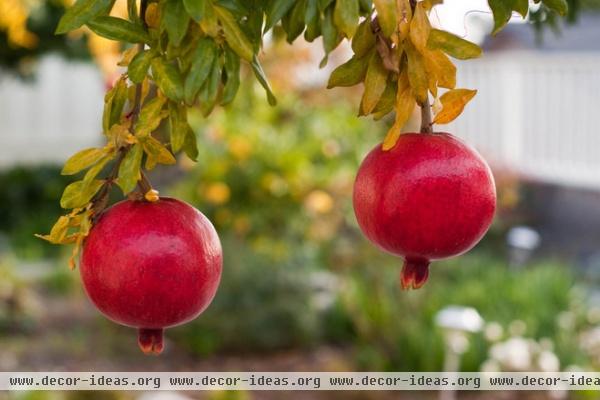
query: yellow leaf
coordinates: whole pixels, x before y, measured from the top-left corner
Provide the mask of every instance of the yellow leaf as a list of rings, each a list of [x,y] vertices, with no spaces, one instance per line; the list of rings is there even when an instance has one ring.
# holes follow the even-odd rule
[[[395,31],[397,27],[396,10],[396,0],[374,0],[375,10],[376,8],[378,20],[381,28],[385,36],[390,37]]]
[[[159,141],[151,136],[148,136],[141,141],[143,148],[147,155],[146,168],[149,170],[153,169],[157,163],[166,164],[175,164],[176,160],[170,151]]]
[[[123,52],[122,58],[117,64],[118,66],[127,67],[130,63],[134,56],[138,53],[138,49],[137,46],[132,46]]]
[[[436,114],[436,115],[440,112],[442,108],[442,104],[439,98],[437,97],[435,97],[433,103],[431,107],[434,114]]]
[[[139,138],[148,136],[151,133],[159,126],[161,121],[168,115],[168,111],[162,111],[167,99],[163,96],[159,95],[146,103],[142,108],[139,115],[138,120],[135,126],[135,135]]]
[[[434,77],[438,86],[450,89],[454,88],[456,84],[456,67],[449,58],[441,50],[434,50],[424,52],[424,61],[425,67],[429,75]]]
[[[97,177],[97,176],[102,170],[106,165],[109,162],[113,159],[114,159],[115,155],[116,154],[112,153],[102,158],[91,168],[88,171],[85,175],[83,180],[86,184]]]
[[[466,104],[474,97],[477,92],[476,90],[464,89],[451,89],[439,98],[442,105],[442,109],[435,117],[433,122],[439,124],[445,124],[452,121],[462,113]]]
[[[143,153],[142,145],[136,144],[128,151],[120,166],[118,173],[118,185],[126,195],[134,189],[140,177],[140,171]]]
[[[60,202],[61,208],[67,209],[85,206],[100,189],[105,182],[101,180],[91,180],[90,182],[78,181],[72,183],[66,187],[61,198]]]
[[[113,143],[114,147],[118,149],[128,145],[130,140],[131,134],[129,129],[131,124],[131,119],[127,119],[122,123],[113,125],[107,134],[109,140]]]
[[[426,49],[428,39],[431,28],[430,23],[422,2],[419,3],[417,3],[413,17],[410,23],[410,32],[409,32],[411,41],[419,52],[423,54]]]
[[[398,78],[398,88],[396,98],[396,104],[395,108],[396,112],[396,118],[394,123],[388,132],[382,146],[383,151],[387,151],[394,147],[400,135],[402,129],[411,116],[415,106],[416,102],[411,90],[407,73],[405,70]]]
[[[423,57],[415,48],[409,40],[405,44],[405,49],[408,60],[408,77],[413,94],[419,103],[423,103],[427,100],[428,82],[427,73],[424,64]]]
[[[442,50],[452,57],[459,59],[467,59],[480,57],[482,53],[482,49],[476,44],[461,38],[449,32],[442,30],[432,29],[429,35],[427,45],[429,49],[434,50],[438,49]]]
[[[367,115],[371,113],[379,101],[385,89],[388,73],[384,66],[380,56],[378,52],[374,52],[369,62],[365,78],[364,86],[365,90],[361,101],[360,110],[360,115]]]
[[[62,175],[72,175],[77,173],[93,165],[99,161],[105,154],[104,149],[100,148],[89,148],[80,151],[75,154],[68,159],[65,164],[61,172]]]
[[[431,10],[432,7],[438,4],[442,4],[443,2],[443,0],[424,0],[423,2],[425,10]]]
[[[412,9],[410,5],[410,0],[397,0],[396,5],[397,9],[398,23],[398,40],[394,42],[397,45],[408,37],[409,33],[409,30],[412,18]]]
[[[157,3],[149,3],[146,10],[145,17],[145,21],[149,28],[153,28],[156,29],[160,26],[160,22],[161,18],[159,8]]]
[[[50,234],[46,235],[42,235],[36,234],[35,236],[42,239],[46,240],[51,243],[56,244],[62,244],[65,237],[66,237],[69,226],[69,216],[61,216],[54,225],[51,230]]]

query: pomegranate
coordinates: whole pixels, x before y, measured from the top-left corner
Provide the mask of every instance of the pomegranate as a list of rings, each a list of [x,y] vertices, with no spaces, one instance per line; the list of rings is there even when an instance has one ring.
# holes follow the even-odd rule
[[[380,144],[368,154],[359,169],[354,186],[353,200],[355,214],[361,229],[368,239],[384,250],[405,258],[400,281],[402,288],[420,288],[428,278],[430,261],[460,255],[475,246],[489,228],[494,215],[496,204],[496,194],[492,174],[487,164],[475,150],[448,133],[407,133],[401,135],[394,147],[387,151],[383,151]]]
[[[143,352],[150,354],[159,354],[163,347],[163,329],[185,323],[197,317],[211,302],[216,292],[220,279],[222,267],[222,254],[220,242],[214,227],[204,215],[188,204],[178,200],[164,197],[155,202],[126,200],[116,204],[101,215],[86,239],[81,257],[80,272],[86,292],[97,308],[111,320],[124,325],[138,328],[138,343]]]

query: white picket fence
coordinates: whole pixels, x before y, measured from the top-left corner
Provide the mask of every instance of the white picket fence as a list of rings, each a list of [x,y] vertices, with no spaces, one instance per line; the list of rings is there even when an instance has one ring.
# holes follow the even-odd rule
[[[598,121],[600,117],[600,53],[569,53],[504,52],[487,54],[481,59],[460,63],[458,83],[459,87],[477,88],[479,93],[456,122],[445,128],[472,143],[489,159],[505,164],[533,178],[560,184],[600,189],[600,131]],[[57,57],[47,57],[42,61],[37,81],[31,85],[8,77],[0,77],[0,167],[26,163],[61,162],[78,149],[100,143],[100,121],[104,88],[101,76],[92,65],[68,63]]]
[[[0,71],[0,167],[4,168],[13,165],[51,163],[62,163],[70,155],[79,149],[101,143],[101,119],[104,90],[104,84],[100,73],[91,63],[71,63],[57,56],[48,56],[41,60],[35,80],[31,82],[24,82]]]
[[[476,146],[489,158],[506,164],[535,179],[565,185],[600,189],[600,86],[600,53],[577,54],[573,53],[504,52],[487,55],[480,60],[460,63],[458,82],[459,87],[478,88],[478,94],[465,110],[464,114],[448,128]]]

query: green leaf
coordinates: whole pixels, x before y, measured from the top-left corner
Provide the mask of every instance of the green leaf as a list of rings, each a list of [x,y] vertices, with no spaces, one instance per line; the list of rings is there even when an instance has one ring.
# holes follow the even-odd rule
[[[135,43],[146,43],[150,42],[150,38],[142,26],[123,19],[109,16],[101,16],[89,21],[86,24],[92,31],[100,36],[113,40]]]
[[[207,35],[213,37],[217,37],[219,34],[219,22],[215,8],[209,0],[205,0],[204,12],[202,18],[199,23],[202,30]]]
[[[134,23],[140,23],[140,18],[138,12],[137,5],[137,1],[135,0],[127,0],[127,4],[128,16],[129,20]]]
[[[213,110],[217,100],[219,85],[221,81],[221,77],[222,67],[221,63],[216,59],[212,66],[210,74],[208,80],[205,84],[200,93],[199,97],[200,103],[200,107],[205,117],[209,115]]]
[[[298,0],[295,5],[291,12],[287,14],[285,18],[282,21],[282,25],[287,34],[287,39],[288,43],[292,43],[297,37],[301,35],[305,28],[304,18],[307,5],[307,0]]]
[[[395,31],[397,26],[396,7],[396,0],[374,0],[375,8],[377,12],[378,21],[381,28],[385,36],[390,37]]]
[[[368,52],[374,48],[375,44],[375,36],[372,31],[370,21],[367,19],[361,23],[358,27],[357,31],[354,36],[352,42],[352,49],[356,56],[361,57],[368,53]]]
[[[488,0],[488,4],[492,11],[494,20],[494,27],[492,33],[494,35],[498,32],[507,24],[510,19],[512,15],[512,8],[510,4],[505,0]]]
[[[200,22],[206,14],[206,8],[211,5],[208,4],[209,0],[183,0],[183,4],[187,12],[196,22]]]
[[[324,49],[326,54],[324,58],[321,62],[320,67],[322,68],[326,65],[328,58],[328,54],[335,49],[340,42],[341,38],[335,25],[333,19],[333,7],[328,7],[325,11],[324,16],[322,20],[322,24],[321,28],[322,32],[323,42]]]
[[[529,0],[514,0],[514,4],[513,9],[516,11],[524,18],[526,17],[529,11]]]
[[[255,56],[251,64],[254,73],[257,79],[261,85],[265,90],[267,94],[268,103],[272,106],[276,105],[277,101],[273,93],[269,83],[263,70],[261,65],[256,56]]]
[[[166,117],[167,113],[161,111],[162,110],[166,101],[165,97],[161,96],[157,96],[148,102],[141,108],[139,116],[135,126],[135,134],[137,138],[145,137],[152,133],[159,126],[162,119]]]
[[[187,108],[179,104],[173,102],[169,102],[168,107],[169,111],[170,133],[170,142],[172,151],[176,153],[182,148],[185,141],[185,137],[189,128],[187,117]]]
[[[190,70],[187,75],[184,86],[184,96],[187,104],[193,104],[197,95],[210,73],[213,64],[217,56],[217,47],[213,39],[205,37],[199,40],[196,48],[194,52]]]
[[[196,161],[199,153],[197,146],[197,140],[194,131],[190,128],[186,134],[185,140],[184,142],[183,149],[186,154],[191,160]]]
[[[67,10],[60,20],[56,29],[55,34],[63,34],[80,27],[92,19],[100,15],[107,14],[112,8],[115,0],[77,0],[74,5],[67,9]]]
[[[153,50],[143,50],[135,55],[131,61],[128,67],[128,76],[131,81],[137,84],[139,84],[143,81],[147,74],[149,68],[152,61],[157,55]]]
[[[181,43],[187,32],[190,20],[183,3],[182,0],[167,0],[164,7],[161,22],[163,29],[167,32],[170,42],[175,46],[179,46]]]
[[[272,28],[277,22],[282,19],[284,15],[288,13],[293,7],[296,0],[274,0],[270,2],[270,6],[266,14],[266,21],[264,30],[265,32]]]
[[[184,94],[182,75],[176,66],[161,57],[157,57],[152,60],[151,64],[152,70],[152,74],[156,83],[162,92],[170,99],[175,101],[179,101],[183,100]]]
[[[221,105],[226,105],[232,102],[236,95],[240,85],[240,57],[227,47],[224,54],[225,58],[224,66],[227,80],[224,86],[222,94]]]
[[[429,49],[435,50],[437,49],[442,50],[452,57],[459,59],[467,59],[480,57],[482,53],[481,48],[475,44],[446,31],[436,29],[432,29],[429,35],[427,45]]]
[[[568,4],[566,0],[542,0],[542,3],[552,10],[556,11],[556,12],[562,16],[566,15],[568,10]]]
[[[425,102],[427,98],[428,84],[428,79],[423,57],[414,47],[410,41],[405,44],[405,49],[408,61],[408,66],[407,70],[408,74],[408,79],[413,94],[417,101],[421,104]]]
[[[370,14],[372,10],[373,4],[372,0],[359,0],[360,10],[361,12],[366,14]]]
[[[62,175],[72,175],[77,173],[93,165],[99,161],[105,154],[104,149],[100,148],[89,148],[80,151],[75,154],[68,159],[65,164],[61,172]]]
[[[115,158],[115,152],[110,152],[112,153],[107,154],[103,157],[91,168],[87,171],[84,177],[83,181],[86,185],[98,176],[98,175],[108,163]]]
[[[321,12],[323,12],[336,0],[318,0],[318,7]]]
[[[388,79],[385,89],[379,101],[375,107],[372,112],[374,115],[374,119],[378,120],[390,113],[393,109],[396,102],[397,82],[391,79]]]
[[[371,57],[367,56],[359,58],[356,55],[345,63],[339,66],[332,72],[328,82],[327,88],[340,87],[346,87],[353,86],[363,81],[365,78]]]
[[[71,209],[86,206],[92,198],[100,189],[105,182],[101,180],[93,180],[86,184],[82,181],[77,181],[70,184],[66,187],[61,198],[60,203],[61,207],[65,209]]]
[[[141,176],[141,164],[143,153],[143,148],[138,142],[128,151],[119,168],[117,183],[125,195],[134,190],[137,183]]]
[[[126,80],[122,78],[118,80],[116,84],[105,94],[105,103],[102,120],[103,131],[107,133],[113,125],[119,122],[127,98],[128,90]]]
[[[358,0],[337,0],[334,11],[334,21],[339,31],[348,38],[352,38],[357,30],[357,24],[359,17],[359,5]]]
[[[223,29],[224,34],[228,44],[237,54],[248,62],[252,62],[254,54],[253,46],[238,24],[236,20],[228,10],[222,7],[216,6],[215,9],[217,15]]]
[[[307,0],[307,3],[304,21],[306,26],[304,37],[308,42],[311,42],[318,37],[321,33],[320,20],[319,15],[318,4],[318,0]]]
[[[378,52],[373,52],[373,53],[369,61],[368,67],[365,78],[365,85],[364,83],[365,90],[361,102],[359,115],[367,115],[371,113],[379,101],[386,87],[387,78],[389,73],[385,68]]]

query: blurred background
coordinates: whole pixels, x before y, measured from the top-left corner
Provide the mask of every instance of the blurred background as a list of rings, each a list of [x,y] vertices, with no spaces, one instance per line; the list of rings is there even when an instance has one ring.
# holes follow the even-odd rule
[[[62,163],[75,151],[102,143],[100,123],[104,93],[118,74],[119,46],[82,31],[59,37],[51,35],[67,2],[59,0],[0,0],[0,342],[0,371],[13,371],[535,371],[599,370],[600,362],[600,140],[596,113],[600,104],[600,0],[572,1],[579,8],[566,23],[536,12],[526,24],[518,18],[493,39],[487,36],[493,22],[485,1],[447,0],[433,11],[435,24],[482,44],[485,54],[481,59],[459,64],[458,86],[480,90],[456,123],[443,128],[476,146],[492,165],[497,184],[499,207],[496,219],[485,239],[466,256],[433,264],[429,283],[419,291],[403,292],[397,286],[401,260],[378,251],[361,235],[352,212],[351,193],[355,173],[364,155],[383,138],[391,122],[356,118],[360,88],[324,90],[330,70],[348,58],[348,49],[340,46],[325,69],[317,69],[322,53],[320,43],[286,45],[277,27],[269,39],[263,61],[280,104],[271,108],[250,74],[233,105],[204,119],[199,112],[191,114],[201,153],[196,164],[182,158],[177,166],[155,170],[150,178],[163,195],[178,196],[194,205],[212,219],[223,243],[225,259],[222,285],[211,307],[195,322],[167,331],[165,353],[160,357],[145,357],[137,348],[135,331],[106,321],[87,301],[77,271],[70,271],[66,263],[70,250],[34,238],[33,233],[46,233],[61,212],[57,201],[70,178],[59,175]],[[153,394],[103,392],[98,398],[133,399],[280,399],[278,392]],[[437,393],[288,392],[286,398],[352,399],[437,398]],[[459,394],[458,398],[597,398],[597,393],[496,393]],[[9,398],[30,399],[93,398],[93,393],[20,393]],[[417,127],[416,115],[406,130]]]

